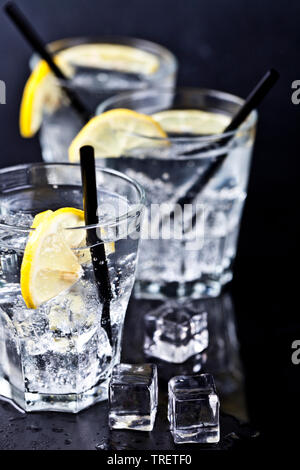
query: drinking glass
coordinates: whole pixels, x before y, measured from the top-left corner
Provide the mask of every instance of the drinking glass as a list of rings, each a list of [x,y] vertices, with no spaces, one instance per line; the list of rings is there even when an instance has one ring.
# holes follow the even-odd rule
[[[122,171],[142,184],[146,191],[147,207],[138,268],[134,292],[137,297],[157,298],[174,297],[198,298],[219,295],[222,286],[232,279],[232,266],[236,254],[237,242],[242,213],[246,197],[250,163],[255,134],[257,115],[254,110],[245,123],[235,132],[206,135],[196,120],[193,124],[193,134],[182,131],[169,133],[166,138],[152,138],[145,135],[137,136],[138,147],[126,152],[119,158],[106,158],[105,164],[109,167]],[[242,99],[227,93],[206,89],[175,89],[171,90],[152,90],[124,93],[107,100],[100,105],[97,112],[101,113],[114,108],[128,108],[150,115],[166,110],[199,110],[227,116],[228,123],[244,103]],[[208,173],[218,158],[222,158],[226,154],[225,160],[207,180]],[[122,138],[122,128],[116,134],[116,138]]]
[[[49,48],[54,54],[78,46],[86,44],[111,44],[131,47],[151,54],[158,60],[158,67],[156,71],[148,74],[144,73],[125,72],[118,70],[103,69],[97,63],[97,57],[94,58],[95,63],[93,67],[85,67],[70,63],[73,69],[72,79],[66,83],[62,81],[61,84],[75,92],[93,113],[101,102],[111,96],[125,90],[137,90],[149,87],[173,87],[175,83],[177,70],[177,61],[172,53],[158,44],[148,41],[134,38],[113,36],[89,37],[62,39],[49,44]],[[44,112],[40,134],[40,138],[43,160],[47,162],[68,162],[68,147],[73,139],[83,126],[82,120],[66,100],[62,99],[59,106],[55,112]],[[37,62],[37,56],[33,56],[31,60],[31,69]]]
[[[0,170],[0,395],[10,399],[26,411],[62,411],[75,413],[99,401],[107,399],[107,388],[112,369],[120,360],[122,330],[126,311],[134,280],[144,196],[142,188],[128,177],[112,170],[96,170],[99,211],[99,224],[95,226],[85,226],[74,228],[62,228],[63,236],[90,240],[89,233],[96,230],[99,236],[97,244],[104,243],[106,253],[112,297],[110,308],[111,333],[101,322],[103,303],[97,287],[94,271],[96,258],[92,259],[88,242],[73,249],[81,263],[81,276],[72,286],[34,309],[27,308],[22,296],[20,284],[20,269],[28,237],[35,231],[31,227],[33,218],[36,214],[49,209],[55,210],[62,207],[82,208],[82,191],[80,165],[66,164],[27,164]]]

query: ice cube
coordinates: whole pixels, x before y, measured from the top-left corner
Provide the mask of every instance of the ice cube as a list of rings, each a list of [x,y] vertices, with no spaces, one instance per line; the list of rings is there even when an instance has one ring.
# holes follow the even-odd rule
[[[187,443],[215,443],[219,442],[219,400],[217,395],[213,377],[211,374],[200,374],[202,375],[179,376],[174,377],[169,381],[168,394],[168,418],[170,425],[170,430],[176,444]]]
[[[109,388],[109,401],[110,405],[109,416],[109,425],[111,429],[127,429],[145,431],[152,431],[154,424],[156,415],[157,407],[158,387],[157,382],[157,369],[155,364],[141,364],[137,365],[125,364],[120,364],[115,366],[113,370]]]
[[[158,358],[168,362],[179,363],[183,363],[189,358],[200,353],[208,347],[207,313],[198,309],[191,301],[185,303],[173,301],[169,301],[157,309],[149,312],[145,315],[145,332],[144,351],[146,355]]]

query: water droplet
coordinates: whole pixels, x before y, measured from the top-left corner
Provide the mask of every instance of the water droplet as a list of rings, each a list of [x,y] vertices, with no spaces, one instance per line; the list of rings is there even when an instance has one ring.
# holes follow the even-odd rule
[[[107,439],[103,439],[95,446],[96,450],[109,450],[110,448],[109,443]]]
[[[64,429],[63,428],[59,428],[53,427],[52,430],[53,431],[51,432],[60,433],[64,432]]]
[[[26,417],[27,416],[19,416],[17,417],[11,417],[10,416],[9,421],[13,422],[12,421],[24,420]]]
[[[37,432],[41,431],[41,428],[35,425],[28,425],[30,426],[26,426],[26,430],[32,431],[33,432]]]

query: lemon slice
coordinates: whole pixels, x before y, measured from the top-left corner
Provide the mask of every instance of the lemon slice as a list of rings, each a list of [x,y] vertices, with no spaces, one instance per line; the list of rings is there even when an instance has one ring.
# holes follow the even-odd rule
[[[138,73],[148,75],[155,73],[159,67],[159,59],[154,55],[146,51],[134,47],[123,45],[102,43],[104,44],[81,44],[64,50],[59,53],[59,57],[73,65],[100,68],[121,71],[129,73]]]
[[[35,230],[30,233],[25,249],[21,269],[21,293],[28,308],[37,308],[43,303],[49,300],[70,287],[79,279],[82,273],[81,263],[91,261],[89,248],[79,249],[86,246],[86,229],[75,229],[84,225],[84,214],[82,210],[66,207],[54,212],[50,210],[37,214],[34,219],[32,226]],[[104,244],[107,256],[114,251],[114,242]],[[68,228],[74,228],[74,230],[64,230]],[[76,247],[80,250],[75,251]]]
[[[46,210],[46,211],[39,213],[36,215],[33,221],[31,228],[37,228],[44,220],[50,216],[53,212],[52,210]],[[34,232],[31,232],[30,235],[31,236]]]
[[[71,230],[64,230],[64,237],[66,242],[71,249],[76,249],[74,252],[81,264],[91,261],[89,248],[83,249],[86,245],[86,229],[75,228],[78,227],[84,227],[85,223],[84,214],[83,210],[67,207],[56,210],[56,214],[57,222],[61,229],[71,228]],[[105,252],[107,256],[115,252],[115,246],[114,242],[109,242],[105,243],[104,242]],[[103,228],[100,228],[100,236],[105,236],[106,232]]]
[[[43,113],[45,110],[51,113],[59,106],[63,98],[63,93],[48,65],[43,59],[37,64],[26,83],[23,93],[20,109],[19,122],[20,132],[23,137],[27,138],[31,137],[37,132],[41,125]],[[71,76],[73,72],[72,68],[59,58],[55,58],[55,60],[67,76]]]
[[[35,218],[32,226],[36,229],[31,234],[27,242],[24,253],[21,269],[21,293],[28,308],[37,308],[42,304],[67,289],[80,278],[82,271],[79,261],[72,251],[65,239],[62,232],[62,219],[60,211],[46,211],[46,213],[38,214]],[[68,212],[66,216],[68,219]]]
[[[159,60],[155,55],[137,48],[123,45],[111,44],[82,44],[61,51],[57,53],[54,59],[68,78],[74,76],[74,66],[93,67],[121,71],[129,73],[137,73],[148,75],[155,73],[159,67]],[[51,113],[57,109],[61,102],[64,96],[61,89],[58,85],[57,80],[44,60],[40,60],[37,64],[26,83],[21,101],[19,121],[20,132],[23,137],[27,138],[31,137],[39,130],[42,120],[42,116],[44,111]]]
[[[159,112],[152,115],[153,119],[159,123],[165,132],[170,133],[185,133],[203,135],[221,134],[230,122],[230,117],[224,114],[210,112],[198,110],[167,110],[165,111]]]
[[[61,230],[69,228],[74,228],[74,230],[64,230],[63,235],[66,243],[71,249],[79,247],[85,245],[86,233],[86,229],[76,229],[76,227],[81,227],[85,226],[84,213],[82,210],[70,207],[65,207],[55,211],[56,217],[56,222]]]
[[[81,130],[72,142],[69,148],[69,162],[79,162],[79,150],[82,145],[93,145],[95,152],[96,158],[117,157],[134,148],[151,147],[161,146],[167,144],[166,140],[167,136],[159,124],[149,116],[127,109],[113,109],[91,119]]]

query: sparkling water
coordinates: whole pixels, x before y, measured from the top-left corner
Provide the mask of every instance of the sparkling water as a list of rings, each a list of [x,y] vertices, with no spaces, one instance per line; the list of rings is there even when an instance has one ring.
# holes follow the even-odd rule
[[[99,113],[118,108],[126,108],[154,116],[163,126],[168,134],[166,138],[150,138],[146,135],[138,136],[136,149],[125,149],[120,158],[106,158],[106,165],[133,177],[144,186],[148,205],[142,235],[140,257],[134,293],[138,297],[163,299],[168,297],[191,298],[214,297],[219,295],[222,286],[232,278],[232,263],[235,256],[240,222],[246,194],[250,163],[255,133],[256,114],[252,114],[234,135],[220,134],[226,124],[240,109],[243,101],[232,95],[212,90],[187,89],[150,90],[119,95],[104,102],[98,109]],[[202,125],[191,111],[209,112]],[[223,115],[221,126],[217,114]],[[214,165],[217,159],[221,165]],[[207,135],[208,127],[212,132]]]
[[[140,182],[145,188],[147,199],[146,223],[151,230],[142,233],[141,247],[135,290],[136,296],[151,297],[178,296],[195,297],[210,295],[214,296],[219,294],[222,284],[228,282],[232,276],[232,263],[235,255],[241,216],[245,200],[251,154],[251,148],[245,141],[230,149],[226,160],[216,175],[193,200],[193,215],[197,211],[197,232],[191,221],[189,212],[185,213],[184,231],[177,237],[172,235],[164,240],[159,231],[159,225],[155,218],[155,213],[159,210],[164,214],[170,214],[178,201],[206,171],[211,162],[211,157],[176,159],[176,149],[164,150],[159,155],[159,150],[148,151],[144,149],[135,150],[135,155],[106,159],[106,165],[123,172]],[[162,209],[162,203],[167,203],[166,209]]]
[[[46,409],[76,412],[97,401],[107,399],[107,384],[112,369],[120,358],[122,327],[126,310],[134,279],[138,237],[114,238],[114,252],[107,255],[108,266],[113,298],[110,304],[110,313],[112,332],[112,342],[101,325],[102,306],[96,286],[91,261],[82,264],[82,274],[79,280],[67,290],[35,309],[27,309],[20,290],[20,271],[24,250],[28,235],[26,228],[30,227],[35,213],[46,209],[56,209],[63,206],[81,206],[82,192],[75,186],[53,186],[36,189],[26,189],[10,192],[1,199],[0,232],[0,394],[11,398],[27,411]],[[102,201],[101,207],[105,207],[103,201],[109,202],[109,208],[113,204],[117,207],[118,213],[124,214],[129,208],[126,200],[111,193],[102,193],[100,197]],[[104,210],[99,216],[100,223],[110,217]],[[17,224],[24,227],[24,232],[13,229]],[[80,254],[89,255],[89,248],[83,248]]]

